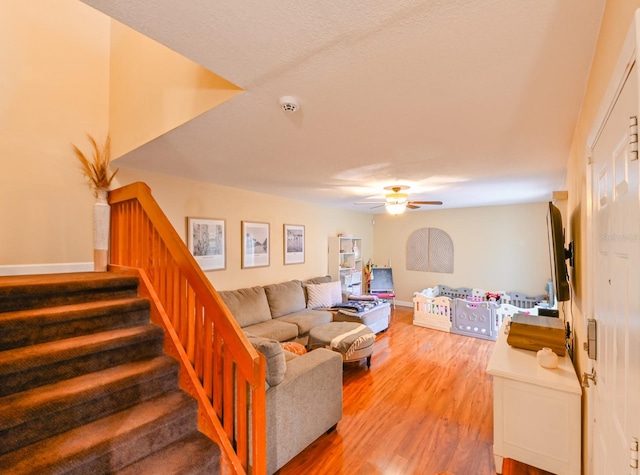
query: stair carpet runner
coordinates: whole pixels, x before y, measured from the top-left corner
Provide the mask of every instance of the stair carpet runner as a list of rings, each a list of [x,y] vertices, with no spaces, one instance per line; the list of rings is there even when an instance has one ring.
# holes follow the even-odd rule
[[[149,322],[149,302],[137,296],[138,278],[108,273],[77,273],[42,276],[0,277],[0,473],[5,474],[210,474],[220,474],[220,448],[197,430],[197,402],[178,388],[178,363],[163,353],[163,330]]]

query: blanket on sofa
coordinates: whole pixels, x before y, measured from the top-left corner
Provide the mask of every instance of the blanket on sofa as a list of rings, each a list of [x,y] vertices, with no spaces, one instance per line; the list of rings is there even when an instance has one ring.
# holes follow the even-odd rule
[[[352,330],[343,334],[339,335],[331,340],[330,347],[344,354],[348,358],[355,351],[360,348],[365,347],[372,343],[375,339],[375,335],[368,326],[361,324]]]
[[[388,302],[384,299],[366,300],[350,300],[335,305],[331,310],[337,310],[344,314],[354,316],[360,316],[360,314],[373,309],[379,305]]]

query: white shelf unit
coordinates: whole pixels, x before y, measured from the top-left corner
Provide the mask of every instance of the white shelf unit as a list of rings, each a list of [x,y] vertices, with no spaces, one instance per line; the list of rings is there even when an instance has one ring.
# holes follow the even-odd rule
[[[493,376],[494,424],[494,459],[497,473],[502,474],[503,458],[510,458],[558,475],[581,475],[581,401],[582,389],[569,355],[559,358],[558,368],[552,369],[543,368],[537,362],[537,352],[510,347],[504,330],[507,325],[506,320],[501,327],[486,372]]]
[[[341,282],[342,291],[346,293],[363,294],[363,272],[362,249],[362,239],[355,237],[341,237],[329,237],[328,273],[333,279]]]

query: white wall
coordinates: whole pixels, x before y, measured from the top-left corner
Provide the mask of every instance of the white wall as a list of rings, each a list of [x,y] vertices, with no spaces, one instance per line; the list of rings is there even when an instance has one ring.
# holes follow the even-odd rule
[[[398,301],[411,302],[413,292],[437,285],[479,288],[489,291],[501,290],[522,292],[534,295],[545,294],[545,285],[551,276],[546,223],[547,202],[529,204],[458,209],[450,209],[407,212],[403,215],[393,216],[387,214],[375,215],[374,248],[374,264],[381,266],[390,264],[393,269],[395,289]],[[427,227],[438,228],[449,234],[454,245],[454,270],[452,274],[412,271],[406,269],[406,247],[409,236],[416,230]]]

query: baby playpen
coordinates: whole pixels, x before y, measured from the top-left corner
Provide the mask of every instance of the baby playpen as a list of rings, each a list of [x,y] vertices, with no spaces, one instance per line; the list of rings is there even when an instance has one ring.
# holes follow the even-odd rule
[[[547,299],[547,295],[530,296],[517,292],[507,292],[503,291],[487,292],[481,289],[463,287],[454,289],[446,286],[436,286],[414,294],[413,302],[414,306],[414,324],[420,326],[484,339],[495,340],[499,329],[504,319],[517,313],[535,313],[537,304]]]

